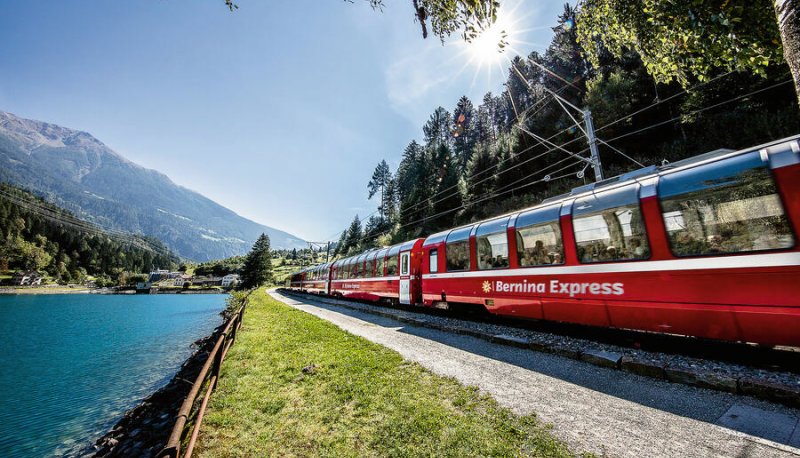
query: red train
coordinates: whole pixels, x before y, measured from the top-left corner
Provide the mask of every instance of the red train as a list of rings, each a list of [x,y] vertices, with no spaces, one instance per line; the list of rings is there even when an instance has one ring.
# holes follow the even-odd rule
[[[800,249],[796,241],[800,230],[800,135],[741,151],[720,150],[660,167],[651,167],[576,189],[534,207],[330,263],[309,268],[291,275],[290,288],[335,296],[445,308],[457,303],[485,307],[490,313],[530,319],[548,320],[775,345],[800,346]]]

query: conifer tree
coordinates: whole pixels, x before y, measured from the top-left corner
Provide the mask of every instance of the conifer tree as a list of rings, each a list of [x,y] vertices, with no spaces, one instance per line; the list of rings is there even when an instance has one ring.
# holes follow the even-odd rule
[[[453,115],[453,150],[458,170],[459,175],[463,175],[471,157],[478,139],[477,131],[474,125],[475,110],[472,103],[468,97],[462,96],[457,103]]]
[[[272,279],[272,267],[269,237],[266,234],[262,233],[255,243],[252,249],[245,259],[241,274],[241,289],[248,289],[258,287],[263,285]]]
[[[362,225],[357,214],[346,232],[344,245],[340,252],[346,254],[357,251],[359,247],[359,244],[362,238]]]
[[[391,170],[385,160],[382,160],[378,165],[373,173],[372,177],[368,184],[368,199],[370,199],[380,191],[380,204],[378,209],[380,213],[382,222],[386,219],[388,207],[387,202],[387,195],[386,190],[392,178]]]
[[[333,255],[335,257],[339,255],[345,255],[347,251],[346,242],[347,234],[347,230],[343,230],[338,241],[335,245]]]

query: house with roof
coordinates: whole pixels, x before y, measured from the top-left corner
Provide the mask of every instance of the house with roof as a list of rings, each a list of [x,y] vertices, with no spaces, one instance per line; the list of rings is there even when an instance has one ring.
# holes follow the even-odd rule
[[[192,281],[192,276],[186,274],[182,274],[174,279],[174,286],[182,287],[186,282],[191,283]]]
[[[240,282],[240,278],[239,274],[229,274],[222,277],[221,287],[226,288],[231,288],[235,286]]]
[[[13,285],[27,286],[40,285],[43,279],[43,275],[37,271],[33,270],[30,271],[18,272],[14,277],[12,281]]]

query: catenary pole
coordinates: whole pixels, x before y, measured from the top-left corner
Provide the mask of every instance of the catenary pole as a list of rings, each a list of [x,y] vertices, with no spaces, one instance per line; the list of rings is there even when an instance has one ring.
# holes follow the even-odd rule
[[[591,154],[591,159],[593,166],[596,182],[604,179],[603,175],[602,166],[600,159],[599,154],[592,117],[591,111],[588,108],[583,110],[583,114],[586,127],[586,132]]]

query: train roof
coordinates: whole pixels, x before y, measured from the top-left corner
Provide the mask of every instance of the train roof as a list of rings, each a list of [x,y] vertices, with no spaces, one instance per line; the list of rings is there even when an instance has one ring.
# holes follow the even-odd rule
[[[800,134],[790,137],[765,143],[757,146],[736,150],[722,148],[671,163],[667,163],[660,166],[651,165],[597,182],[573,188],[570,192],[545,199],[540,203],[535,205],[478,221],[465,225],[432,234],[425,239],[423,246],[429,246],[446,240],[450,242],[449,235],[467,228],[475,229],[479,225],[504,218],[509,218],[540,209],[561,204],[566,201],[589,197],[596,193],[635,184],[641,184],[658,177],[689,168],[699,166],[739,155],[760,151],[767,156],[779,156],[787,151],[793,154],[794,162],[800,162]],[[782,157],[779,161],[786,161]]]

